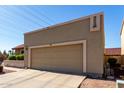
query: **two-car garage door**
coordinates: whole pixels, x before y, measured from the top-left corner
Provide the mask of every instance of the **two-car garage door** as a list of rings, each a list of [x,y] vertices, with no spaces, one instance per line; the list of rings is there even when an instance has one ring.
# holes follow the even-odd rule
[[[31,49],[31,68],[46,70],[61,72],[71,73],[80,74],[83,72],[83,44],[77,44],[75,45],[70,45],[56,46],[40,48],[35,48]]]

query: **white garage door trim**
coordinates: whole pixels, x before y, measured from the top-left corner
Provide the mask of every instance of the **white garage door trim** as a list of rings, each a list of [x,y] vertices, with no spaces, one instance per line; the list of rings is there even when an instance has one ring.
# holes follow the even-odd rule
[[[36,46],[32,46],[28,48],[28,66],[30,69],[31,65],[31,49],[38,48],[48,47],[55,46],[59,46],[68,45],[79,44],[83,44],[83,71],[85,74],[86,70],[86,40],[80,40],[76,41],[72,41],[60,43],[49,44]]]

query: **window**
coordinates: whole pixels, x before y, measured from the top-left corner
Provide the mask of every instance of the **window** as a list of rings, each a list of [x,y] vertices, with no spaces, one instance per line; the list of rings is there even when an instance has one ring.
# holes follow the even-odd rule
[[[94,31],[92,32],[96,31],[100,31],[100,15],[94,15],[90,17],[90,30],[91,32]]]
[[[24,50],[21,50],[21,54],[24,54]]]
[[[97,27],[96,20],[96,16],[94,16],[93,19],[93,28]]]

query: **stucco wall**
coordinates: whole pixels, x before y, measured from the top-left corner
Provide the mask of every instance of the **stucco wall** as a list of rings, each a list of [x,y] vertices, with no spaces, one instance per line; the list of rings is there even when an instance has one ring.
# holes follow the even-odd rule
[[[4,65],[6,66],[15,67],[24,68],[24,60],[4,60]]]
[[[124,65],[124,55],[122,55],[121,58],[121,64]]]
[[[100,31],[90,32],[90,18],[88,18],[80,20],[70,23],[62,25],[56,27],[52,27],[47,29],[45,29],[41,31],[37,31],[29,34],[25,34],[24,36],[25,52],[25,64],[27,67],[28,57],[28,50],[27,50],[29,46],[36,46],[40,45],[49,44],[60,42],[72,41],[79,40],[86,40],[87,46],[87,56],[86,54],[87,60],[86,58],[87,64],[87,72],[92,73],[98,73],[102,74],[103,72],[104,54],[104,24],[103,15],[101,15],[100,18]]]

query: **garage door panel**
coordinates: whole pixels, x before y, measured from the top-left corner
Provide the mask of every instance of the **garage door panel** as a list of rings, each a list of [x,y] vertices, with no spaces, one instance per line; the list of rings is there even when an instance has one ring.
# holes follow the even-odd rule
[[[83,49],[81,44],[77,44],[79,45],[74,45],[58,46],[44,48],[40,48],[32,49],[31,54],[32,54],[31,57],[31,66],[32,68],[41,69],[56,71],[67,72],[82,73],[83,71],[83,60],[82,62],[83,58],[82,59],[83,55],[83,52],[82,54],[83,50],[81,49]]]

